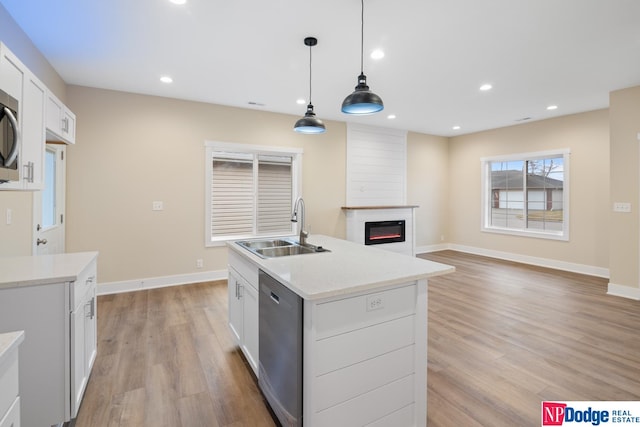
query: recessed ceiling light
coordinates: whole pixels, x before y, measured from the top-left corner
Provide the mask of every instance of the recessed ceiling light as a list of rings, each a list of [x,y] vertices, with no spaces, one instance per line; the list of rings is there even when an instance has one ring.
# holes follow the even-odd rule
[[[396,118],[396,115],[394,114],[390,114],[386,117],[391,120]]]
[[[381,59],[385,56],[384,51],[380,50],[382,49],[377,49],[373,51],[372,52],[370,56],[371,56],[371,58],[376,60]]]
[[[186,4],[187,0],[168,0],[172,3],[178,5],[182,5]]]
[[[454,130],[460,130],[461,128],[461,126],[457,125],[456,125],[451,128]]]
[[[306,104],[306,100],[301,98],[297,100],[296,103],[300,105],[302,105]]]
[[[484,84],[478,89],[481,91],[488,91],[492,89],[492,85],[490,84]]]
[[[550,110],[555,110],[559,107],[556,105],[550,105],[545,109]]]
[[[172,83],[173,81],[173,79],[169,76],[162,76],[161,78],[160,76],[160,81],[164,83]]]

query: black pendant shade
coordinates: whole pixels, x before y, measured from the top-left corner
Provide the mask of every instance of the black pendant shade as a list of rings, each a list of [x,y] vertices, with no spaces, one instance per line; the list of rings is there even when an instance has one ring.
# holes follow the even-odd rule
[[[325,126],[321,120],[317,118],[314,112],[314,108],[312,104],[308,104],[306,113],[303,118],[299,119],[294,126],[294,130],[299,133],[310,134],[324,133],[326,130]]]
[[[358,83],[353,93],[346,97],[342,104],[341,112],[348,114],[361,115],[372,114],[381,111],[384,107],[382,99],[376,94],[370,91],[369,87],[366,83],[366,76],[362,72],[358,78]]]
[[[354,115],[363,115],[372,114],[383,110],[384,106],[382,99],[376,94],[370,91],[366,81],[366,77],[363,71],[363,65],[364,51],[363,47],[364,41],[364,0],[361,0],[361,72],[358,78],[358,83],[353,92],[343,100],[341,112]]]
[[[309,102],[307,106],[307,110],[303,118],[299,119],[294,126],[294,131],[305,134],[313,134],[324,133],[326,130],[325,126],[321,120],[317,118],[314,111],[314,107],[311,101],[311,78],[312,74],[311,59],[311,47],[317,45],[317,39],[314,37],[308,37],[304,39],[304,44],[309,47]]]

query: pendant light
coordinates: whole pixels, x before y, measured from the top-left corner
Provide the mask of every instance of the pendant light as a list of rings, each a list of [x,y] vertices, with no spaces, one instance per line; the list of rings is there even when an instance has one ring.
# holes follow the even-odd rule
[[[314,37],[306,37],[304,40],[304,44],[309,47],[309,102],[307,106],[307,110],[303,118],[299,119],[294,126],[294,131],[305,134],[313,134],[324,133],[326,130],[325,126],[322,121],[315,116],[314,109],[311,99],[311,83],[312,69],[311,65],[312,61],[311,51],[311,47],[317,45],[317,39]]]
[[[382,99],[376,94],[370,91],[366,81],[366,77],[363,72],[364,44],[364,0],[361,0],[361,72],[359,76],[357,85],[352,93],[343,100],[341,111],[346,114],[363,115],[372,114],[383,110],[384,107]]]

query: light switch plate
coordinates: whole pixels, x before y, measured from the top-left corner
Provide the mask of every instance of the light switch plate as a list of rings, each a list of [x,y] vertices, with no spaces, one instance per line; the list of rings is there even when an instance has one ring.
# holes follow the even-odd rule
[[[613,207],[613,211],[615,212],[630,213],[631,211],[631,203],[623,202],[614,202]]]
[[[161,211],[164,209],[163,206],[163,202],[161,201],[153,201],[152,206],[152,210],[155,211]]]

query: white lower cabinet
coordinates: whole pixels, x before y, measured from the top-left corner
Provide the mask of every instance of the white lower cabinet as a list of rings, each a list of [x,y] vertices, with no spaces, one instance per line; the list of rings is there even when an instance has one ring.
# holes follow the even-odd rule
[[[0,334],[0,427],[20,427],[20,411],[19,380],[19,360],[18,356],[19,352],[18,348],[20,344],[24,339],[24,332],[11,332],[13,333]]]
[[[238,258],[230,251],[229,258],[228,297],[228,312],[229,326],[235,340],[241,349],[253,371],[258,377],[258,324],[259,320],[258,313],[258,285],[257,280],[258,268]],[[253,273],[255,269],[255,280]],[[248,280],[245,276],[249,276]]]
[[[258,374],[258,291],[231,266],[229,268],[228,286],[229,300],[229,326],[236,341],[257,377]]]
[[[22,424],[26,426],[48,426],[71,421],[77,414],[97,352],[96,279],[97,253],[53,255],[58,262],[65,262],[66,257],[73,257],[73,264],[78,266],[75,280],[59,282],[42,279],[42,283],[0,288],[0,332],[15,330],[24,330],[25,338],[20,349],[20,397],[22,409]]]

